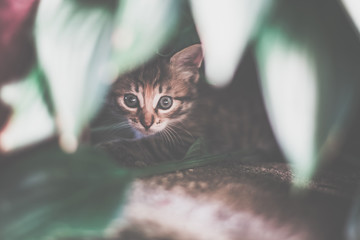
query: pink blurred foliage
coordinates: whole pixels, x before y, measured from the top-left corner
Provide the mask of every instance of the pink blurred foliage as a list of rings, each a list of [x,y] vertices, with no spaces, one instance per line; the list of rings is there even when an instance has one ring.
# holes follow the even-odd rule
[[[32,28],[34,20],[36,8],[38,4],[39,0],[0,0],[0,83],[21,77],[29,68],[33,60],[34,55],[34,51],[32,37]]]
[[[0,87],[7,82],[19,79],[28,72],[34,60],[34,50],[32,33],[32,29],[39,0],[0,0]],[[4,126],[11,111],[0,100],[0,130]]]

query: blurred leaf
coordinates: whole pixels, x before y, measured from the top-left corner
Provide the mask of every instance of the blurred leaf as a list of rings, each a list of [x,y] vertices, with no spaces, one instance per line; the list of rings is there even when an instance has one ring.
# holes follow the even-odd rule
[[[46,90],[44,87],[44,78],[39,69],[34,68],[27,78],[23,81],[7,85],[1,89],[0,96],[3,100],[6,103],[13,108],[13,113],[5,129],[0,133],[0,149],[6,152],[14,150],[45,139],[55,134],[55,125],[51,115],[47,107],[44,102],[44,98],[46,97]]]
[[[302,184],[312,176],[321,159],[335,157],[347,130],[346,126],[352,116],[354,109],[357,105],[359,93],[360,61],[360,44],[356,35],[336,1],[328,1],[325,9],[323,3],[312,1],[279,1],[268,20],[264,30],[259,36],[256,52],[260,70],[262,88],[269,116],[276,136],[287,158],[291,161],[295,175],[294,184]]]
[[[278,31],[265,33],[259,45],[260,58],[260,67],[262,75],[262,85],[265,99],[274,131],[287,157],[295,164],[294,169],[297,176],[308,179],[312,173],[317,163],[317,152],[315,140],[316,134],[315,132],[318,85],[316,83],[316,69],[312,62],[312,56],[307,51],[303,51],[304,47],[295,44],[291,44],[284,32]]]
[[[356,0],[341,0],[341,2],[342,2],[355,25],[358,29],[359,32],[360,30],[360,1]]]
[[[202,138],[199,138],[191,145],[186,154],[184,158],[185,159],[190,159],[197,156],[201,156],[207,154],[208,154],[208,152],[205,140],[201,137]]]
[[[165,1],[161,0],[125,0],[121,1],[117,12],[116,23],[112,40],[114,46],[113,67],[116,75],[120,74],[150,59],[164,44],[173,32],[178,20],[179,14],[179,9],[181,6],[181,1],[173,0],[169,0]]]
[[[2,162],[0,173],[0,238],[8,240],[41,240],[71,237],[97,237],[102,236],[109,223],[120,214],[127,187],[134,177],[143,177],[197,167],[235,158],[239,159],[254,156],[254,152],[242,151],[220,154],[208,154],[203,139],[198,139],[190,148],[185,158],[181,161],[164,163],[157,166],[140,169],[128,170],[119,168],[107,155],[87,147],[82,147],[74,154],[66,154],[53,144],[45,146],[32,152],[27,152]]]
[[[83,146],[75,154],[67,155],[54,145],[44,147],[41,151],[30,153],[30,157],[23,155],[10,159],[8,163],[2,163],[0,178],[0,238],[8,240],[32,240],[53,239],[57,237],[80,236],[101,236],[107,225],[119,212],[127,185],[133,179],[129,171],[119,169],[106,155]]]
[[[117,1],[93,1],[53,0],[51,1],[40,1],[35,27],[35,38],[39,63],[43,70],[48,80],[55,109],[56,122],[60,133],[60,140],[63,148],[69,152],[75,151],[77,144],[77,139],[83,128],[94,115],[101,104],[111,79],[109,62],[111,50],[110,40],[112,31],[114,13]]]
[[[169,57],[180,51],[185,48],[196,43],[200,43],[200,41],[196,28],[191,11],[190,7],[190,3],[188,1],[184,1],[184,6],[182,6],[182,11],[180,11],[179,22],[176,29],[174,29],[174,34],[170,42],[166,46],[166,48],[163,48],[161,54]]]
[[[202,0],[190,0],[191,5],[194,18],[202,44],[206,65],[206,73],[208,81],[213,85],[221,87],[228,84],[232,78],[241,57],[249,41],[252,37],[262,19],[272,2],[268,0],[216,0],[212,1]]]

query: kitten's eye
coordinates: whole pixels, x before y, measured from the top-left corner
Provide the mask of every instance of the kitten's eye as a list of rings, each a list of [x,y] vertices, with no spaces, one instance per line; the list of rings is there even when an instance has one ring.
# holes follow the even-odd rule
[[[162,96],[164,97],[161,97],[158,103],[158,108],[165,110],[169,109],[172,105],[173,101],[171,97],[167,96]]]
[[[131,108],[134,108],[138,107],[138,99],[135,95],[131,94],[126,94],[124,97],[124,101],[127,106]]]

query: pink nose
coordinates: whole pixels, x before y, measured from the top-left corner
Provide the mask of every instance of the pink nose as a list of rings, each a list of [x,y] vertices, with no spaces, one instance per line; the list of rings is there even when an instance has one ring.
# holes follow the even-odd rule
[[[140,123],[143,125],[146,130],[147,130],[153,125],[154,121],[154,116],[150,114],[146,114],[143,116],[144,117],[140,119]]]

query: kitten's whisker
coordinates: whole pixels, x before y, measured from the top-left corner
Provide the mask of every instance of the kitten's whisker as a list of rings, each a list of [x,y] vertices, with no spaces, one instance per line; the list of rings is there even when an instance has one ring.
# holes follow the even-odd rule
[[[158,134],[160,137],[160,139],[165,141],[163,136],[162,132],[159,132]]]
[[[127,123],[126,123],[124,124],[123,124],[115,126],[112,127],[112,130],[117,131],[115,130],[120,130],[130,128],[132,127]]]
[[[182,139],[177,133],[171,126],[168,126],[169,133],[170,131],[174,137],[174,139],[178,141],[178,143],[183,145],[184,143]]]
[[[122,141],[126,141],[130,139],[126,138],[120,138],[122,137],[116,139],[103,141],[99,143],[94,145],[96,149],[97,148],[100,148],[104,145],[111,143],[121,142]]]
[[[160,133],[160,135],[163,139],[166,145],[167,143],[168,145],[168,140],[167,140],[166,136],[162,130]]]
[[[182,140],[177,134],[174,130],[175,129],[173,129],[169,126],[167,130],[168,130],[169,134],[173,137],[172,138],[175,145],[175,141],[177,141],[179,145],[183,144]],[[181,139],[181,143],[180,141]]]
[[[95,139],[101,139],[101,142],[107,144],[108,143],[116,142],[120,142],[126,140],[132,140],[129,138],[125,138],[121,137],[123,132],[123,130],[128,130],[126,129],[132,128],[128,122],[121,122],[117,123],[108,125],[103,125],[91,129],[91,134],[94,134]],[[94,145],[100,147],[101,143],[99,144]]]
[[[166,129],[166,133],[167,133],[169,140],[169,144],[170,142],[169,146],[173,148],[174,146],[174,141],[172,136],[168,129]]]
[[[166,145],[167,141],[164,131],[160,131],[159,133],[161,137],[165,143]]]
[[[173,125],[169,125],[168,127],[169,131],[171,131],[174,137],[177,138],[177,139],[179,143],[180,144],[179,140],[178,140],[179,138],[182,142],[182,140],[178,132],[173,128],[175,126]]]
[[[173,130],[175,135],[177,136],[177,137],[182,143],[184,146],[184,143],[183,139],[179,133],[174,130]]]
[[[191,137],[194,138],[194,137],[186,128],[183,124],[184,123],[178,122],[176,122],[182,125],[183,127],[176,125],[174,124],[176,123],[169,124],[169,125],[178,129],[185,132],[187,134]]]
[[[181,122],[178,123],[182,125],[182,130],[183,130],[190,136],[194,139],[196,138],[192,135],[194,134],[190,134],[192,133],[187,130],[185,125]]]
[[[105,125],[97,127],[91,129],[92,132],[102,131],[116,129],[122,129],[122,128],[130,126],[129,123],[125,122],[121,123],[118,123],[110,125]]]
[[[118,123],[127,122],[127,120],[124,116],[120,115],[113,114],[109,115],[111,114],[107,115],[101,116],[101,120],[98,121],[99,124],[111,124]]]
[[[169,140],[169,147],[174,147],[172,136],[170,134],[167,127],[166,129],[165,127],[164,132],[168,138]]]
[[[128,129],[132,127],[128,125],[122,125],[124,126],[119,126],[115,128],[116,127],[108,128],[104,128],[100,130],[97,131],[102,131],[107,132],[112,135],[113,134],[121,133],[121,130]]]
[[[130,126],[126,126],[120,129],[119,127],[119,129],[115,129],[113,130],[108,132],[107,135],[110,137],[116,137],[116,138],[120,135],[121,137],[121,130],[129,129],[132,127]]]

